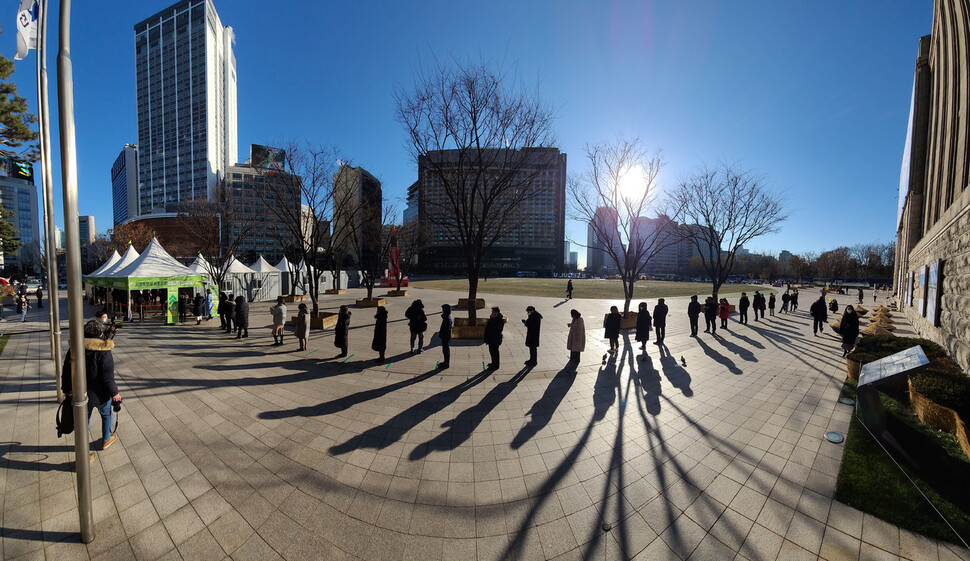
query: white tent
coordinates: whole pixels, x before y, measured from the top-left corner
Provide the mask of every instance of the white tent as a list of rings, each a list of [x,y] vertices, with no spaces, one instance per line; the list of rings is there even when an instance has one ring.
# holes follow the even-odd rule
[[[282,295],[287,291],[282,282],[282,274],[280,270],[273,266],[260,255],[258,259],[250,267],[255,273],[254,281],[257,286],[254,286],[254,295],[253,300],[270,300]]]
[[[210,284],[212,283],[209,272],[209,266],[207,261],[199,254],[192,263],[188,265],[188,268],[197,274],[205,277]]]
[[[115,272],[120,270],[133,262],[139,257],[139,253],[135,250],[133,246],[129,245],[128,249],[122,257],[113,265],[109,267],[99,269],[100,273],[96,275],[92,274],[87,276],[102,278],[114,276]]]
[[[143,253],[127,265],[112,271],[107,276],[118,278],[130,277],[135,278],[185,276],[199,276],[196,272],[180,263],[168,254],[157,240],[153,238]]]
[[[263,296],[261,293],[261,278],[258,273],[241,262],[232,256],[225,267],[225,286],[224,291],[231,294],[235,297],[242,295],[246,297],[247,301],[254,301]]]
[[[109,257],[103,265],[87,276],[96,277],[100,275],[104,271],[112,267],[121,260],[121,257],[116,250]]]

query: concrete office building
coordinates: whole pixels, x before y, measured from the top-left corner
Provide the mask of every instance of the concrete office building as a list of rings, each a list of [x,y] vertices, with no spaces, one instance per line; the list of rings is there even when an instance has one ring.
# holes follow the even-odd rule
[[[596,276],[616,274],[618,272],[615,262],[606,250],[612,244],[619,252],[619,241],[618,220],[616,210],[605,207],[600,207],[595,210],[593,222],[588,224],[586,273]]]
[[[18,232],[18,237],[23,246],[15,252],[2,255],[3,268],[9,271],[15,268],[23,275],[27,274],[32,275],[39,274],[42,256],[40,245],[43,241],[40,234],[40,224],[41,218],[38,208],[37,188],[34,183],[33,168],[32,164],[0,157],[0,201],[4,209],[12,213],[8,220]]]
[[[932,33],[919,39],[910,121],[900,178],[900,205],[898,218],[895,290],[901,309],[920,335],[943,345],[966,372],[970,372],[970,310],[966,295],[970,287],[970,187],[970,127],[967,120],[970,109],[970,92],[966,86],[970,73],[970,0],[935,0]]]
[[[380,253],[383,202],[381,184],[374,176],[361,167],[354,167],[341,164],[333,179],[334,184],[333,233],[339,254],[347,256],[348,262],[356,265],[360,263],[373,264],[373,260],[378,258]]]
[[[88,263],[89,259],[88,249],[94,241],[97,234],[94,217],[89,215],[84,216],[79,216],[79,237],[82,263]]]
[[[508,229],[483,256],[482,273],[491,276],[511,276],[520,271],[531,271],[543,277],[564,269],[566,156],[556,148],[526,148],[508,153],[507,158],[526,158],[524,162],[517,162],[514,166],[519,168],[513,181],[528,185],[531,194],[518,208],[510,220]],[[466,274],[465,256],[449,234],[444,213],[451,212],[442,180],[432,172],[436,167],[446,173],[451,165],[455,173],[471,177],[472,168],[465,164],[462,170],[458,150],[432,151],[418,160],[419,176],[416,191],[409,190],[409,208],[417,200],[417,214],[424,242],[419,259],[419,266],[422,272],[436,274]],[[499,164],[495,168],[495,172],[508,171],[511,166]],[[408,216],[413,217],[414,211],[409,209]]]
[[[236,71],[232,28],[223,26],[211,0],[183,0],[134,25],[136,73],[138,144],[138,215],[177,212],[179,202],[209,197],[224,178],[228,168],[237,161]]]
[[[123,223],[129,219],[138,215],[138,191],[137,146],[132,144],[126,144],[111,168],[111,177],[113,208],[113,222],[115,226]]]

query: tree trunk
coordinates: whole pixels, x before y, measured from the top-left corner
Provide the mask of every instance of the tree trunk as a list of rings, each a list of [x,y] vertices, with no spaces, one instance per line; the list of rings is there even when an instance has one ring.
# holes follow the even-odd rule
[[[478,283],[479,279],[477,273],[469,274],[468,284],[469,282],[468,299],[468,305],[469,303],[468,313],[469,321],[472,326],[476,325],[477,319],[477,309],[476,304]]]
[[[712,282],[712,285],[713,291],[712,295],[716,303],[717,301],[718,303],[718,296],[719,290],[723,283]]]
[[[373,280],[369,280],[366,284],[367,294],[367,299],[371,301],[373,294],[374,284]]]
[[[623,278],[624,297],[625,299],[623,312],[623,316],[626,318],[630,310],[631,301],[633,297],[635,279],[629,279]]]

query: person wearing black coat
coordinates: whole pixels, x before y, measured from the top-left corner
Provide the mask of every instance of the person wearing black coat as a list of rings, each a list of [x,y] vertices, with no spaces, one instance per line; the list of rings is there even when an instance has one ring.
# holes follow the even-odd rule
[[[443,360],[439,365],[439,369],[446,369],[450,367],[450,342],[452,338],[452,333],[454,324],[451,312],[451,306],[448,304],[442,304],[441,325],[439,331],[439,337],[441,341]]]
[[[742,292],[738,305],[739,316],[739,320],[738,320],[740,324],[746,324],[748,315],[748,309],[750,305],[750,301],[746,293],[747,292]],[[757,308],[755,308],[755,318],[757,322]],[[757,296],[755,296],[756,301],[757,303]]]
[[[492,307],[491,313],[485,327],[484,336],[484,342],[488,347],[491,361],[486,368],[491,369],[498,369],[500,366],[500,358],[499,349],[502,343],[502,333],[504,329],[505,320],[500,311],[499,307]]]
[[[183,295],[179,295],[177,304],[178,316],[178,320],[180,324],[186,321],[188,312],[188,306],[189,306],[187,297]]]
[[[334,336],[334,346],[340,348],[341,352],[336,358],[346,357],[348,353],[349,325],[351,313],[346,305],[342,305],[339,309],[337,322],[335,327]]]
[[[139,316],[139,322],[144,322],[145,314],[144,316],[145,299],[142,291],[136,291],[134,298],[134,303],[137,307]]]
[[[652,319],[647,307],[647,302],[641,302],[638,307],[636,323],[636,329],[635,340],[641,343],[641,350],[645,350],[645,345],[648,340],[649,342],[650,332],[652,328]]]
[[[405,312],[405,316],[409,321],[408,323],[411,336],[410,338],[411,354],[421,354],[423,346],[424,333],[427,329],[427,317],[424,311],[424,306],[421,300],[417,298]],[[416,350],[415,348],[415,342],[416,338],[418,343]]]
[[[220,328],[223,330],[228,332],[227,327],[228,314],[227,313],[227,303],[228,297],[225,292],[220,292],[217,306],[216,310],[220,318]]]
[[[524,364],[527,366],[537,366],[537,349],[539,345],[542,315],[531,305],[526,308],[527,318],[522,320],[527,330],[525,345],[529,348],[530,354],[530,358]]]
[[[612,306],[610,312],[604,320],[603,326],[604,328],[604,336],[609,342],[610,347],[608,351],[609,354],[615,354],[618,350],[618,340],[621,328],[622,318],[618,310],[617,306]]]
[[[755,291],[753,302],[753,306],[754,310],[755,320],[758,321],[760,316],[763,320],[764,316],[764,312],[766,308],[766,300],[764,295],[759,292],[761,291]]]
[[[768,308],[770,317],[775,315],[776,301],[776,297],[774,292],[769,295],[768,302]]]
[[[701,307],[697,295],[693,295],[688,305],[687,312],[689,318],[691,334],[690,337],[696,337],[698,332],[698,319],[701,312]]]
[[[121,396],[115,381],[113,355],[114,341],[105,338],[105,323],[97,319],[86,322],[84,328],[84,342],[89,420],[96,408],[102,419],[102,430],[101,449],[103,450],[110,446],[117,438],[116,434],[112,434],[113,424],[113,402],[121,402]],[[73,386],[70,349],[68,350],[61,376],[62,389],[66,395],[71,396]],[[93,461],[97,454],[91,451],[89,459]]]
[[[378,306],[375,316],[375,325],[371,348],[375,351],[379,353],[379,357],[374,361],[381,364],[385,359],[385,355],[387,344],[387,322],[388,312],[384,306]]]
[[[226,333],[231,334],[237,328],[234,326],[235,320],[235,302],[233,294],[229,293],[227,297],[225,309],[226,327]]]
[[[853,306],[850,305],[845,308],[840,324],[840,332],[842,341],[843,357],[845,357],[854,347],[859,334],[859,317]]]
[[[200,325],[205,312],[205,299],[201,293],[197,293],[194,300],[193,305],[193,314],[196,318],[197,322],[197,325]]]
[[[656,338],[655,345],[662,346],[664,341],[665,335],[666,317],[669,310],[663,298],[658,298],[658,304],[654,307],[653,318],[654,326],[656,334]]]
[[[36,290],[37,304],[38,309],[43,308],[43,293],[42,289],[39,285]]]
[[[713,334],[716,333],[716,321],[718,314],[718,305],[712,296],[705,299],[704,311],[706,326],[705,333],[709,333]]]
[[[827,309],[824,301],[824,297],[821,297],[810,306],[810,313],[814,320],[813,327],[813,332],[816,337],[819,332],[824,332],[824,326],[827,320]]]
[[[248,337],[248,331],[249,305],[244,296],[241,295],[236,297],[235,302],[234,317],[237,330],[237,339]]]

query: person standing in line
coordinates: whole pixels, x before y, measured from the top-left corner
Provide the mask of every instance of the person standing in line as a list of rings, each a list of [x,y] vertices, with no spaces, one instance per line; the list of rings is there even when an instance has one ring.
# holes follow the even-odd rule
[[[863,287],[862,289],[861,286],[858,290],[858,303],[861,304],[863,303],[864,295]]]
[[[566,325],[569,329],[567,340],[567,349],[570,353],[570,362],[578,363],[582,352],[584,352],[586,336],[584,322],[579,311],[573,308],[570,312],[572,320]]]
[[[529,348],[530,354],[530,358],[524,364],[527,366],[537,366],[537,349],[540,343],[540,332],[542,315],[531,305],[526,308],[527,318],[522,320],[527,330],[525,345]]]
[[[379,353],[379,357],[374,361],[377,363],[383,363],[385,360],[385,356],[387,345],[387,324],[388,312],[384,306],[378,306],[375,315],[375,325],[371,348],[375,351]]]
[[[747,324],[747,311],[750,305],[750,302],[745,292],[742,292],[738,305],[739,315],[739,324]],[[757,291],[755,294],[755,319],[757,322]],[[721,327],[724,327],[723,322]]]
[[[813,327],[813,332],[816,337],[819,332],[824,332],[824,326],[827,320],[827,309],[824,301],[824,297],[821,297],[810,306],[810,313],[814,320]]]
[[[723,330],[728,328],[729,309],[729,304],[726,298],[721,297],[718,309],[718,316],[722,322],[720,326]]]
[[[566,291],[567,293],[566,300],[572,299],[573,288],[573,284],[572,279],[568,279]]]
[[[244,338],[248,338],[249,312],[249,305],[244,295],[236,296],[235,303],[235,320],[237,332],[237,339]]]
[[[43,307],[43,294],[42,287],[38,286],[38,287],[35,292],[37,300],[37,305],[38,309],[42,309]]]
[[[657,304],[654,308],[653,315],[653,321],[656,334],[656,340],[654,344],[660,346],[664,346],[666,319],[669,310],[664,298],[659,298]]]
[[[236,305],[233,293],[228,293],[225,310],[226,324],[226,333],[231,334],[238,329],[235,325],[235,307]]]
[[[859,317],[853,306],[849,305],[845,308],[840,324],[840,333],[842,341],[843,355],[844,358],[854,347],[859,334]]]
[[[283,296],[277,296],[276,305],[270,308],[273,323],[272,332],[274,339],[274,346],[279,346],[283,345],[284,329],[287,313],[287,309],[285,305]],[[202,303],[200,300],[199,304],[200,308]],[[199,295],[198,299],[201,299],[201,295]]]
[[[411,354],[421,354],[423,346],[424,333],[427,329],[427,317],[424,311],[423,302],[417,298],[405,312],[405,317],[409,320],[408,324],[411,336],[410,337]],[[417,349],[415,349],[415,342],[417,339]]]
[[[139,318],[139,322],[144,322],[144,297],[142,291],[136,291],[134,298],[134,303],[138,310]]]
[[[688,305],[687,312],[689,318],[691,334],[690,337],[696,337],[699,329],[698,323],[699,316],[701,312],[701,306],[698,300],[698,296],[693,294]]]
[[[766,307],[766,299],[764,294],[760,293],[760,291],[756,291],[756,299],[755,312],[756,320],[758,320],[760,314],[760,319],[764,319]]]
[[[309,312],[306,304],[300,303],[298,307],[298,314],[295,323],[295,335],[299,343],[299,350],[303,351],[307,350],[307,346],[310,328]]]
[[[501,313],[499,307],[492,307],[491,313],[485,327],[484,337],[484,341],[488,347],[491,361],[486,368],[494,370],[500,368],[500,359],[499,348],[502,343],[502,334],[505,322]]]
[[[185,322],[187,318],[188,310],[188,306],[187,299],[185,295],[179,295],[177,303],[178,321],[180,324]]]
[[[341,353],[336,358],[346,357],[348,353],[349,326],[351,313],[346,305],[341,305],[338,312],[338,317],[334,334],[334,346],[340,349]]]
[[[774,316],[775,314],[776,301],[776,297],[773,291],[769,296],[768,300],[768,304],[769,316]]]
[[[718,311],[718,306],[713,297],[712,296],[706,298],[704,306],[704,312],[706,324],[705,333],[709,333],[713,334],[716,333],[716,322]]]
[[[791,295],[790,306],[790,311],[796,311],[798,308],[798,300],[799,292],[796,286],[793,290]]]
[[[618,350],[618,340],[621,328],[622,318],[618,311],[617,306],[612,306],[609,313],[604,320],[603,326],[605,331],[604,336],[609,342],[610,347],[608,351],[609,354],[615,354]]]
[[[220,292],[219,297],[217,308],[217,312],[220,318],[220,329],[227,331],[227,320],[228,316],[227,311],[227,300],[228,298],[225,292]]]
[[[652,319],[646,302],[641,302],[638,307],[636,326],[635,342],[636,341],[641,343],[640,349],[645,350],[646,341],[649,341],[650,331],[652,328]]]
[[[443,361],[439,365],[439,369],[446,369],[450,367],[450,342],[452,338],[452,333],[454,324],[451,312],[451,306],[448,304],[442,304],[441,325],[439,331],[439,339],[441,340]]]
[[[193,313],[195,316],[197,321],[197,325],[200,325],[204,315],[205,315],[205,297],[201,293],[197,293],[194,300],[193,307]]]
[[[789,310],[790,301],[791,297],[788,291],[782,294],[782,305],[779,313],[783,313],[787,314]]]
[[[117,434],[112,434],[113,424],[113,404],[122,400],[115,378],[114,364],[112,350],[115,346],[114,341],[107,337],[104,322],[98,318],[87,322],[84,326],[84,358],[86,366],[87,393],[89,418],[88,425],[95,408],[100,413],[102,424],[101,451],[106,450],[117,438]],[[73,385],[70,349],[69,349],[62,369],[61,380],[63,391],[68,397],[72,394]],[[92,462],[96,459],[97,453],[91,450],[88,461]]]

